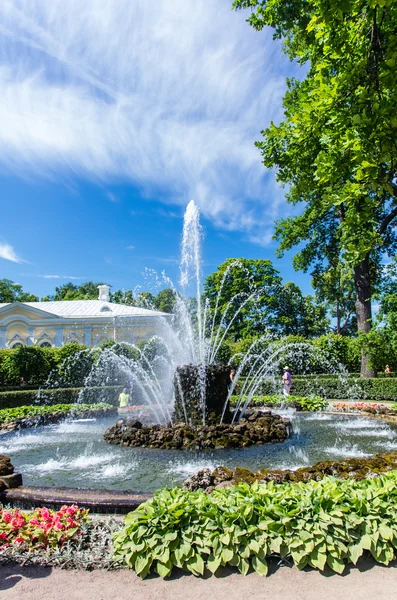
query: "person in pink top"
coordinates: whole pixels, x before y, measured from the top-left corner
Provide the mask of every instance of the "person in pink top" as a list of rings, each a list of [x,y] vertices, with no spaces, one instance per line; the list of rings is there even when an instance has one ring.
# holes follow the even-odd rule
[[[290,372],[289,367],[284,367],[284,373],[282,377],[283,389],[283,393],[286,397],[290,395],[290,391],[292,384],[292,377]]]

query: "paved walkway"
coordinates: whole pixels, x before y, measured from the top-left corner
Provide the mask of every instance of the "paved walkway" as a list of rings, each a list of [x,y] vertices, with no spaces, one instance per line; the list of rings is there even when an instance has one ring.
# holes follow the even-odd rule
[[[272,566],[273,573],[265,579],[253,573],[245,577],[226,569],[220,578],[212,576],[202,579],[182,574],[165,581],[157,577],[142,581],[130,571],[118,571],[114,572],[98,571],[91,572],[73,571],[39,567],[0,566],[0,596],[2,600],[180,600],[247,600],[251,599],[270,600],[392,600],[397,599],[397,561],[388,568],[376,565],[372,561],[362,562],[360,568],[349,569],[343,577],[332,574],[322,575],[316,571],[308,571],[300,572],[293,568]]]

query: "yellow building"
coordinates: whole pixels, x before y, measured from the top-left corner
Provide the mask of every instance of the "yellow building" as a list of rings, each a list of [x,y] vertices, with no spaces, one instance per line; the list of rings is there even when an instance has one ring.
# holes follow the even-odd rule
[[[46,302],[17,302],[0,304],[0,347],[15,348],[19,346],[37,345],[42,347],[61,346],[66,343],[75,342],[91,347],[99,344],[109,339],[133,343],[158,333],[165,325],[165,320],[171,316],[164,313],[109,302],[109,286],[101,285],[99,289],[99,300],[54,301]]]

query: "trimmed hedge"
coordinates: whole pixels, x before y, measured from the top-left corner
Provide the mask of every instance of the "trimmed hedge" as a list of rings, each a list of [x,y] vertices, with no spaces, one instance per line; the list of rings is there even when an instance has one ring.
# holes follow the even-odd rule
[[[118,396],[121,390],[121,386],[111,386],[109,387],[71,388],[60,388],[36,390],[24,390],[5,392],[0,392],[0,409],[12,408],[29,405],[47,405],[51,406],[57,404],[72,404],[80,400],[86,403],[97,402],[105,402],[117,407],[118,401]],[[82,391],[81,398],[78,397]]]
[[[395,558],[397,544],[397,470],[376,478],[359,481],[343,481],[330,477],[317,482],[258,485],[257,481],[251,486],[244,484],[228,489],[217,489],[210,495],[200,492],[188,492],[177,488],[160,490],[154,497],[126,516],[124,529],[114,535],[115,558],[121,560],[143,578],[153,571],[164,577],[169,576],[176,566],[197,575],[203,575],[206,569],[214,573],[222,566],[236,566],[244,576],[251,567],[261,575],[266,575],[268,570],[267,557],[274,556],[291,559],[299,570],[308,565],[323,571],[326,565],[335,572],[342,573],[348,563],[356,564],[359,558],[367,551],[379,562],[387,565]]]
[[[397,401],[397,378],[365,379],[366,378],[349,379],[347,385],[334,376],[329,376],[316,379],[293,377],[291,391],[294,396],[309,396],[314,394],[327,399],[343,399],[362,400],[379,401],[383,400],[392,401]],[[268,395],[273,395],[275,391],[274,381],[267,380],[262,382],[257,394]]]

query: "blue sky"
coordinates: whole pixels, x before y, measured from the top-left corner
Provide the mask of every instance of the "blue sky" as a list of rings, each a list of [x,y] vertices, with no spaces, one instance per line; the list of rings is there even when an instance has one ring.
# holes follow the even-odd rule
[[[290,255],[276,262],[271,238],[274,219],[291,214],[273,174],[266,173],[254,144],[269,121],[281,119],[285,77],[297,73],[268,32],[257,33],[245,23],[246,13],[230,11],[231,0],[156,0],[155,7],[144,0],[113,0],[67,0],[3,0],[0,9],[0,166],[1,201],[0,240],[0,275],[21,283],[26,290],[43,296],[67,281],[104,280],[117,289],[146,285],[141,273],[147,267],[160,271],[165,270],[175,281],[178,277],[177,268],[184,206],[193,198],[200,207],[205,233],[203,263],[205,275],[228,257],[270,258],[286,280],[295,280],[306,293],[310,291],[310,276],[294,273]]]

